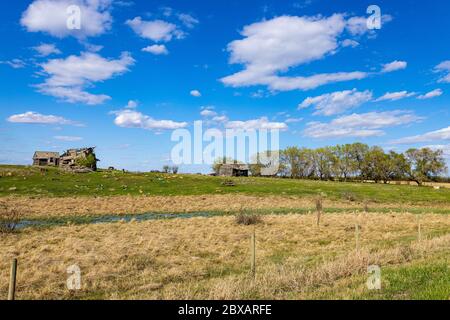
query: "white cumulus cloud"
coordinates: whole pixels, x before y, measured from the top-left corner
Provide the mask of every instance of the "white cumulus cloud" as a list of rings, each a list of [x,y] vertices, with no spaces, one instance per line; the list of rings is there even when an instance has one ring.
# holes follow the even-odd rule
[[[165,45],[155,45],[148,46],[142,49],[142,51],[151,53],[155,55],[166,55],[169,53]]]
[[[128,67],[134,64],[134,60],[129,53],[124,52],[119,59],[107,59],[95,53],[83,53],[79,56],[70,56],[64,59],[53,59],[41,64],[42,72],[48,76],[44,83],[37,85],[38,90],[42,93],[56,97],[68,102],[74,103],[79,102],[91,105],[100,104],[111,98],[104,94],[96,95],[86,92],[85,88],[97,82],[102,82],[128,71]]]
[[[310,76],[280,76],[280,73],[287,72],[290,68],[321,59],[328,55],[334,54],[340,45],[339,37],[345,32],[348,21],[340,14],[335,14],[329,17],[312,17],[282,16],[245,26],[241,33],[244,38],[240,40],[235,40],[228,44],[228,50],[230,54],[230,63],[244,65],[244,70],[220,79],[226,85],[236,87],[259,85],[266,85],[272,90],[284,91],[297,89],[304,90],[312,89],[329,83],[342,81],[357,80],[367,77],[368,73],[358,71],[318,74]]]
[[[143,38],[151,40],[155,42],[168,42],[174,38],[183,38],[184,34],[175,24],[171,23],[161,20],[145,21],[140,17],[135,17],[134,19],[126,21],[126,24],[131,27],[136,34]]]
[[[170,130],[182,128],[186,127],[189,124],[186,122],[177,122],[170,120],[156,120],[149,116],[137,111],[127,109],[114,112],[116,117],[114,122],[117,126],[125,128],[138,128],[142,129],[159,131],[164,130]]]
[[[190,95],[194,97],[201,97],[202,95],[200,91],[198,90],[192,90],[191,92],[190,90]]]
[[[206,117],[213,117],[217,116],[217,112],[215,112],[213,107],[209,106],[207,107],[203,107],[200,113],[201,116]]]

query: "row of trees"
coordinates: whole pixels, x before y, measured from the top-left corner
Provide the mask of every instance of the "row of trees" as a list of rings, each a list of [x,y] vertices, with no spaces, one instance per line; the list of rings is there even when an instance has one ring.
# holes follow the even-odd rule
[[[382,148],[377,146],[371,147],[361,143],[355,143],[314,149],[290,147],[280,151],[280,164],[277,176],[295,178],[329,180],[371,180],[386,183],[393,180],[406,180],[413,181],[420,185],[426,181],[432,181],[448,171],[442,150],[432,150],[428,148],[416,149],[410,149],[403,153],[399,153],[392,151],[386,153]],[[253,176],[261,175],[262,164],[254,164],[249,167]]]

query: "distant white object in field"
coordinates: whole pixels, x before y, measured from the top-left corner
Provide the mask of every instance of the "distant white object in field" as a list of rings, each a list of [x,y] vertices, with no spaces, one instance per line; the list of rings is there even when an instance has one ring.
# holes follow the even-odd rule
[[[440,188],[440,186],[435,186],[433,187],[435,190],[439,190]]]

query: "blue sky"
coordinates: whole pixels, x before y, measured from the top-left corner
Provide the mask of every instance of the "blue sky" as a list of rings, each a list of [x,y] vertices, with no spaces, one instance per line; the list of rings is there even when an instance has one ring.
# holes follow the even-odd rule
[[[299,146],[313,147],[358,141],[400,151],[413,147],[430,146],[443,149],[450,155],[450,47],[448,14],[450,5],[447,1],[377,1],[383,18],[381,30],[367,30],[367,8],[373,1],[233,1],[47,0],[25,1],[19,0],[0,3],[0,33],[3,43],[0,53],[0,163],[30,164],[34,150],[62,151],[70,147],[96,146],[101,167],[113,166],[133,170],[159,169],[170,162],[170,151],[176,143],[171,141],[171,133],[178,128],[192,129],[194,120],[205,120],[208,126],[250,128],[281,128],[280,147]],[[81,30],[67,29],[67,7],[74,4],[81,8]],[[184,172],[208,171],[208,166],[182,166]]]

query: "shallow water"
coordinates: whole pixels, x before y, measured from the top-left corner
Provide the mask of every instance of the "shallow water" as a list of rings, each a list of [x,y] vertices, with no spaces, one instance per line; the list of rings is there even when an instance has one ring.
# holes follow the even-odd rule
[[[222,213],[202,212],[195,213],[151,213],[137,214],[115,215],[109,215],[73,218],[58,218],[52,219],[30,220],[26,220],[20,221],[16,227],[16,229],[22,229],[32,227],[41,227],[58,226],[70,224],[93,224],[106,223],[121,222],[158,220],[182,218],[183,219],[199,217],[207,217],[222,216],[227,214]]]

